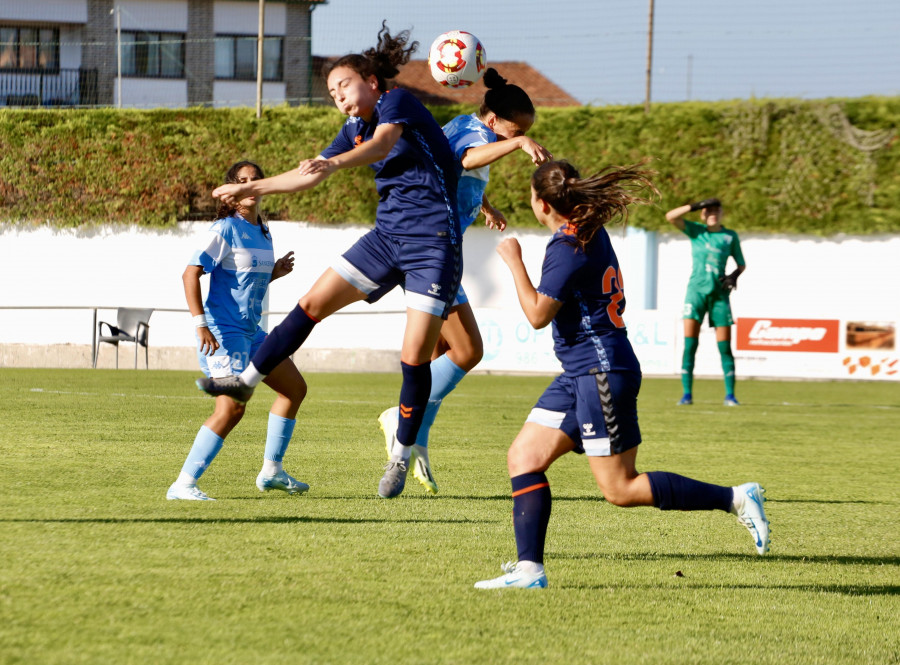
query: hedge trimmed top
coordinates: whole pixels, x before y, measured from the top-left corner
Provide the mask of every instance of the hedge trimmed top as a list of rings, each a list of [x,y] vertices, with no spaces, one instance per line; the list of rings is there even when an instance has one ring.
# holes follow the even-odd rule
[[[745,232],[828,234],[900,233],[900,98],[869,98],[846,100],[769,100],[655,105],[648,116],[640,106],[540,109],[531,135],[559,157],[575,163],[584,175],[610,164],[624,165],[649,158],[662,198],[655,208],[635,208],[629,223],[650,230],[671,231],[663,213],[683,203],[715,195],[724,202],[727,226]],[[104,222],[166,227],[185,219],[212,219],[215,207],[210,194],[232,162],[250,158],[274,176],[327,147],[345,118],[329,107],[269,108],[258,122],[252,109],[111,110],[0,110],[0,222],[74,226]],[[270,219],[329,223],[372,223],[377,197],[369,168],[338,172],[315,189],[299,194],[267,197],[262,204]],[[534,226],[529,204],[529,178],[533,168],[525,153],[518,152],[494,164],[488,193],[494,205],[504,211],[512,226]],[[431,110],[442,125],[457,114],[475,110],[468,107],[435,107]]]

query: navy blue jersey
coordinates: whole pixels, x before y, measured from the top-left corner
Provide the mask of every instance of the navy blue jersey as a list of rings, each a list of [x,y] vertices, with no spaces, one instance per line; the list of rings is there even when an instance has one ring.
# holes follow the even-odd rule
[[[601,228],[584,251],[575,242],[573,226],[564,225],[554,233],[546,249],[538,292],[563,303],[552,323],[555,352],[563,367],[564,375],[575,376],[598,372],[623,371],[640,371],[640,366],[628,339],[622,315],[626,307],[619,264],[607,232]]]
[[[402,134],[386,158],[372,164],[379,198],[375,226],[384,232],[408,241],[432,241],[438,239],[456,244],[462,240],[456,203],[458,181],[453,154],[446,136],[429,111],[408,91],[398,88],[383,93],[376,104],[371,121],[367,122],[358,117],[350,116],[338,135],[329,147],[321,152],[321,156],[327,158],[344,153],[373,137],[376,127],[381,124],[399,124],[403,126]]]

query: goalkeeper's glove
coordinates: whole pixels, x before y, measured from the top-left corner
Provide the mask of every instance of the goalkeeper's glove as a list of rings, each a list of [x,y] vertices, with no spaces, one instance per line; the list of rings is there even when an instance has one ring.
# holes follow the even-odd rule
[[[726,275],[719,278],[719,282],[723,290],[727,293],[731,291],[736,289],[737,285],[737,276],[733,273],[730,275]]]
[[[690,211],[695,211],[700,210],[706,208],[710,208],[721,207],[721,203],[719,199],[715,198],[709,198],[701,201],[690,204]]]

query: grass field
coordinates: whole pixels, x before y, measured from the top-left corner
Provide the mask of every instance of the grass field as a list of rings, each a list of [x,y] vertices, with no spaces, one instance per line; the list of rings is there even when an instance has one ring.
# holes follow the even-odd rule
[[[900,384],[744,382],[737,387],[742,408],[722,408],[720,382],[698,381],[694,407],[675,407],[680,385],[674,380],[645,380],[639,405],[644,438],[638,462],[642,470],[666,469],[724,485],[756,480],[765,485],[773,530],[771,556],[757,557],[750,535],[731,515],[617,508],[602,501],[582,456],[566,455],[549,472],[554,498],[546,561],[550,587],[545,591],[475,591],[473,582],[499,574],[499,564],[515,557],[505,451],[548,378],[472,376],[446,402],[432,436],[432,460],[441,492],[430,498],[413,479],[402,497],[386,502],[375,495],[385,455],[376,416],[396,400],[400,375],[308,375],[310,389],[284,466],[313,487],[308,495],[261,494],[255,489],[271,392],[264,387],[200,484],[217,502],[167,502],[164,497],[212,403],[193,388],[194,373],[176,372],[2,369],[0,373],[0,663],[380,663],[541,664],[600,663],[900,663]]]

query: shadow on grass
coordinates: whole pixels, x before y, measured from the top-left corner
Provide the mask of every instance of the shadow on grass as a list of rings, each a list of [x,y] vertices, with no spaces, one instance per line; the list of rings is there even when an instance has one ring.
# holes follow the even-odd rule
[[[891,505],[897,502],[873,500],[835,500],[813,499],[773,499],[767,498],[767,502],[778,503],[816,504],[859,504],[882,505]]]
[[[448,524],[493,523],[493,520],[400,518],[392,519],[313,517],[307,516],[276,516],[236,518],[210,516],[206,517],[199,516],[195,517],[159,517],[137,518],[26,518],[0,519],[0,523],[45,524],[188,524],[301,524],[305,523],[346,524],[412,523],[429,524]]]
[[[766,591],[777,590],[840,594],[850,596],[893,596],[900,595],[900,585],[842,585],[820,584],[767,584],[763,585],[751,584],[699,584],[685,581],[683,587],[690,590],[703,589],[732,590],[755,590]],[[628,584],[620,585],[558,585],[557,588],[593,591],[614,591],[619,590],[632,592],[636,589],[670,590],[679,587],[674,587],[669,584],[646,584],[642,585]]]
[[[575,553],[547,553],[547,558],[578,560],[663,561],[668,560],[683,562],[700,561],[722,562],[731,561],[756,561],[767,564],[788,563],[822,563],[848,565],[881,565],[896,566],[900,565],[900,557],[896,556],[796,555],[786,555],[770,554],[763,556],[752,554],[725,553],[711,554],[646,553],[628,553],[601,555],[594,553]]]

